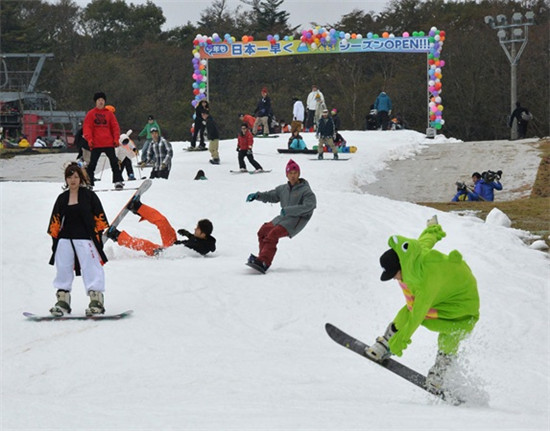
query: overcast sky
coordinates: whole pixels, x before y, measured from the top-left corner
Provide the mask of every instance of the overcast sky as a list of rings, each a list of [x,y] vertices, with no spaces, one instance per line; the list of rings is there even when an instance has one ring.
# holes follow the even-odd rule
[[[284,0],[283,6],[290,15],[290,26],[300,26],[299,30],[311,28],[310,22],[316,22],[322,25],[339,21],[342,16],[356,9],[368,12],[380,12],[389,4],[389,0],[364,0],[360,1],[352,0]],[[200,13],[210,5],[210,1],[178,0],[153,0],[154,4],[162,8],[166,23],[163,29],[167,30],[185,24],[190,20],[193,25],[200,17]],[[227,0],[229,9],[233,10],[240,5],[245,9],[249,7],[237,0]],[[126,3],[144,4],[147,0],[126,0]],[[85,0],[74,0],[81,7],[85,6],[91,1]],[[212,33],[220,31],[212,28]],[[52,4],[57,2],[52,0]]]

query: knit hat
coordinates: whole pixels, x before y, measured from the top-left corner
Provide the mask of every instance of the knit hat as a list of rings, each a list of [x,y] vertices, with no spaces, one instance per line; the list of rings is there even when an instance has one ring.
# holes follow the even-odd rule
[[[288,173],[291,171],[298,171],[299,174],[300,172],[300,168],[298,164],[294,161],[291,159],[290,159],[286,166],[286,173]]]
[[[380,256],[380,264],[384,270],[380,277],[381,281],[387,281],[393,278],[395,275],[401,268],[398,256],[394,250],[390,248]]]
[[[158,128],[154,126],[150,128],[150,132],[158,132]]]
[[[332,114],[336,114],[337,113],[337,109],[335,108],[334,107],[331,111]]]
[[[96,94],[95,92],[93,99],[95,103],[99,98],[103,98],[105,101],[107,100],[106,95],[104,92],[97,92]]]
[[[261,91],[267,93],[268,92],[267,87],[263,87]]]

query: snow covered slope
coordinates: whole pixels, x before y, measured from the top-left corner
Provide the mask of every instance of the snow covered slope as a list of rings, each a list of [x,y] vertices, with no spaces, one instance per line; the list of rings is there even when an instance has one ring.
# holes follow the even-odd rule
[[[163,212],[176,228],[192,229],[199,218],[211,218],[219,250],[206,258],[180,246],[173,246],[157,259],[108,243],[106,311],[135,310],[133,317],[121,321],[31,322],[24,319],[22,311],[45,313],[54,302],[54,268],[48,265],[51,241],[45,232],[54,200],[61,191],[62,173],[60,166],[58,183],[1,182],[2,326],[2,430],[264,430],[425,429],[548,429],[549,382],[548,259],[544,253],[527,248],[520,238],[527,233],[481,221],[360,192],[389,159],[410,157],[426,145],[444,145],[455,140],[426,141],[421,133],[405,132],[343,132],[349,144],[359,147],[348,162],[312,161],[312,155],[293,155],[317,196],[318,206],[309,225],[295,239],[282,239],[271,269],[263,276],[243,265],[250,252],[257,252],[257,229],[280,212],[279,206],[245,201],[247,193],[270,189],[285,181],[284,168],[290,156],[276,153],[276,148],[285,147],[288,136],[255,141],[255,158],[272,173],[260,175],[231,175],[228,170],[237,168],[236,139],[220,142],[222,165],[210,166],[207,152],[183,152],[184,143],[174,143],[174,161],[170,180],[156,180],[142,200]],[[462,366],[469,378],[472,403],[458,408],[439,403],[419,389],[335,344],[325,333],[324,324],[329,321],[369,343],[382,332],[405,301],[396,283],[381,283],[378,258],[387,248],[387,238],[394,233],[416,238],[434,212],[448,235],[435,247],[446,253],[458,248],[477,276],[481,300],[481,318],[472,336],[462,344]],[[421,327],[400,360],[421,372],[426,372],[436,356],[436,335]],[[120,226],[131,234],[158,241],[156,229],[130,214]],[[130,195],[130,191],[99,193],[109,218],[113,218]],[[88,302],[79,277],[73,285],[73,313],[82,313]],[[192,181],[198,168],[205,170],[208,181]],[[310,147],[314,145],[312,134],[305,137]],[[401,172],[405,179],[417,172]]]

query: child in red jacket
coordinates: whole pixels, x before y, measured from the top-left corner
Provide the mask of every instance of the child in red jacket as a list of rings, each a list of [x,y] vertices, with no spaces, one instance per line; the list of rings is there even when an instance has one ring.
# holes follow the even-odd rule
[[[256,172],[264,171],[262,167],[254,158],[252,150],[253,142],[254,141],[253,136],[246,123],[241,124],[241,129],[238,135],[238,143],[237,147],[239,167],[242,172],[246,172],[247,170],[246,165],[244,160],[245,156],[253,166]]]

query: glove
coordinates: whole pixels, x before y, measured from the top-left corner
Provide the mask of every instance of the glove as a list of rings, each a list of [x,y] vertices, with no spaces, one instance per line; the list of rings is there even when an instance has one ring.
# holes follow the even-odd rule
[[[284,208],[282,208],[280,214],[281,216],[285,216],[286,214],[286,212]]]
[[[236,150],[238,152],[239,152],[239,148],[237,145]]]
[[[251,193],[247,196],[246,201],[247,202],[251,202],[258,198],[258,192],[254,192],[256,193]]]
[[[161,166],[160,170],[165,170],[167,169],[167,165],[164,163],[162,163]]]
[[[188,237],[190,237],[193,235],[190,232],[185,229],[180,229],[176,232],[180,235]]]
[[[177,245],[185,244],[185,241],[181,240],[177,240],[172,244]]]
[[[247,151],[247,155],[252,155],[252,149],[248,149]]]

